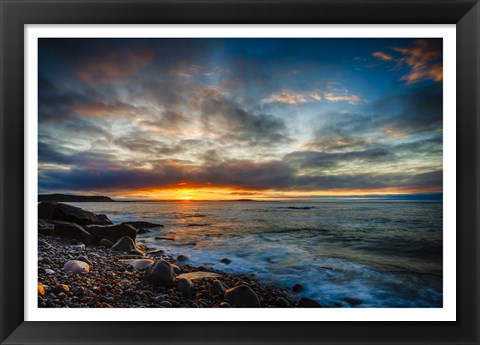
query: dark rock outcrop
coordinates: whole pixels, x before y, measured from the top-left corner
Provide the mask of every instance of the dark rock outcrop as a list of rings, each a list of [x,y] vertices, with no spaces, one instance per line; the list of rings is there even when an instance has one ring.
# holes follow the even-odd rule
[[[52,235],[54,231],[54,224],[50,223],[43,219],[38,219],[38,232],[39,234],[48,235]]]
[[[134,240],[136,239],[136,230],[133,226],[124,224],[118,224],[116,225],[90,225],[85,227],[86,231],[87,231],[93,236],[96,243],[99,243],[101,239],[106,239],[113,243],[117,242],[121,237],[127,236]]]
[[[115,243],[110,249],[113,251],[122,253],[126,253],[130,254],[131,253],[135,253],[135,254],[139,252],[139,250],[135,243],[130,237],[126,236],[125,236],[116,241]]]
[[[153,223],[145,221],[129,221],[127,222],[123,222],[120,224],[130,225],[134,227],[135,229],[148,228],[165,227],[161,224]]]
[[[112,224],[106,215],[98,215],[92,212],[84,210],[80,208],[65,204],[61,203],[53,202],[43,202],[38,205],[38,218],[46,220],[55,220],[72,222],[83,226],[85,225],[94,224],[103,225]]]
[[[90,244],[93,243],[93,236],[88,232],[81,226],[77,224],[69,222],[57,221],[54,226],[54,234],[60,236],[68,238],[76,239],[86,244]]]

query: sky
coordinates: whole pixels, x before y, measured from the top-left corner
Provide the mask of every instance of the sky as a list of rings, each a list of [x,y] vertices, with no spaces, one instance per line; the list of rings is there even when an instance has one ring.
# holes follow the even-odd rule
[[[38,158],[39,193],[61,193],[107,195],[119,199],[214,200],[245,199],[312,199],[324,196],[435,193],[442,193],[443,80],[442,39],[268,39],[260,38],[238,39],[90,39],[40,38],[38,54]]]

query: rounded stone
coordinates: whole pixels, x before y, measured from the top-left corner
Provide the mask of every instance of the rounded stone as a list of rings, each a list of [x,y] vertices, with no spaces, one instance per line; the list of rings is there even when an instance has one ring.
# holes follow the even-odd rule
[[[194,286],[191,280],[186,278],[182,278],[178,280],[176,285],[177,289],[177,291],[181,292],[185,297],[190,297],[194,295],[195,291]]]
[[[224,299],[230,304],[234,307],[261,307],[260,302],[255,292],[249,287],[245,285],[241,285],[228,289],[225,293]]]

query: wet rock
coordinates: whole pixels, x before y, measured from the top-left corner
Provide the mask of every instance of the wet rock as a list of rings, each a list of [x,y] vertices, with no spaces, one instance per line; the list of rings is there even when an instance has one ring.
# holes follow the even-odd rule
[[[76,260],[71,260],[67,262],[66,262],[63,268],[67,272],[80,274],[81,273],[88,273],[90,270],[90,266],[86,263],[82,261]]]
[[[146,228],[150,228],[165,227],[161,224],[153,223],[145,221],[130,221],[126,222],[122,222],[121,224],[131,225],[132,226],[136,229]]]
[[[55,271],[51,269],[45,269],[45,274],[50,275],[56,274],[55,273]]]
[[[146,253],[147,255],[158,256],[163,254],[164,252],[165,251],[161,249],[157,249],[155,250],[149,251]]]
[[[231,260],[227,258],[223,258],[219,261],[222,263],[226,264],[230,264],[231,262]]]
[[[345,297],[341,300],[345,302],[346,302],[351,305],[354,306],[362,304],[362,301],[360,299],[352,297]]]
[[[172,268],[173,267],[175,274],[181,274],[182,270],[179,266],[175,264],[171,264]]]
[[[249,287],[245,285],[241,285],[228,289],[225,293],[224,299],[231,305],[234,307],[261,307],[258,297],[253,290]]]
[[[231,308],[231,306],[228,302],[222,301],[219,305],[220,308]]]
[[[171,236],[156,236],[155,239],[158,240],[165,240],[174,241],[175,239],[175,237]]]
[[[209,278],[216,278],[221,277],[221,275],[216,273],[203,271],[198,271],[194,272],[184,273],[178,276],[178,279],[183,278],[187,278],[191,280]]]
[[[298,284],[294,284],[292,288],[293,291],[295,292],[299,292],[303,290],[303,285],[296,283]]]
[[[137,235],[140,234],[144,234],[152,231],[149,230],[144,228],[139,228],[141,229],[137,229]]]
[[[59,284],[50,291],[57,294],[61,292],[66,293],[70,292],[70,289],[68,285],[64,284]]]
[[[275,304],[276,306],[283,307],[290,307],[290,303],[284,298],[280,297],[276,299]]]
[[[190,297],[194,295],[195,291],[192,281],[186,278],[180,278],[182,279],[178,279],[176,286],[177,287],[177,291],[181,292],[185,297]]]
[[[321,308],[321,305],[317,302],[315,300],[304,297],[300,299],[300,303],[303,307],[310,308]]]
[[[54,263],[50,258],[46,257],[42,259],[41,262],[48,265],[54,265]]]
[[[86,263],[91,266],[92,266],[92,265],[91,261],[86,257],[84,256],[80,256],[76,258],[75,259],[75,260],[82,261]]]
[[[181,262],[189,260],[188,259],[188,257],[184,255],[181,254],[177,256],[177,261]]]
[[[54,224],[50,223],[43,219],[38,219],[38,231],[40,234],[47,235],[52,235],[54,230]]]
[[[126,236],[125,236],[116,241],[116,242],[111,248],[112,251],[124,253],[130,253],[134,250],[137,249],[135,243],[130,237]]]
[[[174,282],[174,270],[169,263],[164,260],[159,260],[152,264],[146,271],[144,276],[144,280],[154,285],[166,287],[172,287]]]
[[[84,210],[80,208],[65,204],[61,203],[53,202],[43,202],[38,205],[38,218],[49,220],[55,220],[71,222],[81,225],[94,224],[112,224],[110,220],[104,215],[98,215],[92,212]]]
[[[91,244],[93,242],[93,238],[91,234],[86,231],[83,227],[77,224],[70,222],[59,221],[55,223],[54,230],[54,234],[60,236],[68,238],[75,239],[87,244]]]
[[[214,280],[212,284],[212,293],[218,295],[224,296],[225,293],[228,287],[221,281],[217,280]]]
[[[172,306],[172,304],[168,301],[162,301],[160,304],[161,306],[167,308],[171,308]]]
[[[113,244],[110,240],[103,238],[102,238],[99,243],[100,246],[107,248],[111,248],[113,245]]]
[[[42,298],[45,297],[45,289],[42,283],[38,283],[38,295],[42,297]]]
[[[132,267],[137,270],[144,270],[154,263],[154,260],[148,259],[135,259],[131,260],[120,260],[128,264]]]
[[[85,230],[89,232],[93,237],[95,242],[98,243],[103,239],[106,239],[113,243],[117,242],[120,238],[127,236],[134,240],[136,239],[137,230],[133,226],[125,224],[119,224],[115,225],[102,225],[104,226],[96,225],[90,225],[85,227]]]

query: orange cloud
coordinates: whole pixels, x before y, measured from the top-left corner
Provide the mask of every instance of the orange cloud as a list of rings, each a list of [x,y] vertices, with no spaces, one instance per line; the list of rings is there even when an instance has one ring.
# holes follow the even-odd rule
[[[317,101],[320,101],[322,99],[321,94],[320,96],[317,92],[313,91],[307,94],[312,98]]]
[[[267,103],[280,103],[293,105],[297,104],[306,103],[307,101],[303,95],[299,93],[293,92],[284,91],[274,94],[267,98],[262,100],[262,102]]]
[[[136,50],[130,49],[125,53],[121,53],[114,51],[110,51],[89,60],[80,68],[75,73],[80,80],[87,82],[110,83],[118,79],[132,75],[141,67],[145,66],[152,61],[155,55],[154,51],[149,49],[142,49]]]
[[[389,61],[394,59],[394,57],[392,55],[379,51],[377,52],[372,53],[373,56],[379,58],[379,59]]]
[[[357,95],[343,95],[335,94],[331,92],[325,93],[325,99],[336,102],[337,101],[348,101],[348,103],[352,104],[356,104],[360,103],[361,100],[359,96]]]
[[[421,40],[417,40],[412,47],[393,47],[392,49],[404,55],[404,57],[397,60],[399,64],[405,64],[411,68],[410,72],[402,77],[402,80],[406,80],[408,85],[425,80],[431,79],[438,82],[444,81],[443,80],[442,50],[433,46],[429,40],[423,39]]]

